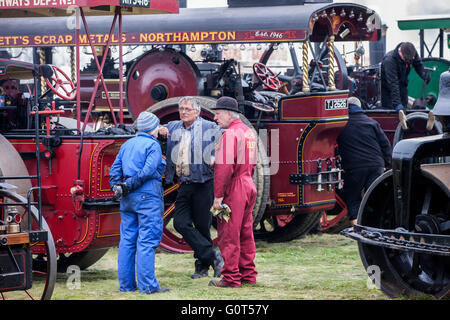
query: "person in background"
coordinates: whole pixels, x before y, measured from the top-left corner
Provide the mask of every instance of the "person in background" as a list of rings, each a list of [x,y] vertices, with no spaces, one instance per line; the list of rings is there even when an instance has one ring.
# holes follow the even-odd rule
[[[348,122],[343,130],[337,138],[338,150],[342,160],[342,165],[344,172],[343,177],[344,181],[343,198],[347,205],[349,219],[352,225],[356,224],[359,207],[362,200],[362,191],[367,190],[374,180],[383,173],[386,167],[389,166],[391,159],[391,146],[388,139],[377,122],[366,115],[361,108],[361,104],[358,98],[354,97],[349,97],[348,102],[349,118]]]
[[[163,209],[164,211],[162,180],[166,162],[162,157],[161,146],[156,138],[159,130],[159,119],[152,113],[144,111],[140,113],[137,119],[137,125],[138,133],[136,137],[128,140],[122,145],[110,171],[110,185],[114,193],[114,200],[120,200],[121,223],[120,228],[120,239],[118,255],[118,276],[120,291],[135,291],[138,286],[140,292],[149,294],[157,292],[167,292],[169,288],[160,286],[155,276],[155,250],[160,244],[163,228]],[[136,283],[136,271],[137,273],[137,286]]]
[[[406,118],[404,111],[408,103],[408,76],[412,66],[419,76],[428,84],[431,79],[430,74],[424,70],[424,66],[413,44],[409,42],[402,42],[396,46],[396,48],[385,55],[381,63],[381,104],[383,109],[394,109],[398,112],[400,124],[404,130],[408,129]],[[432,111],[429,115],[429,120],[427,124],[427,129],[431,131],[430,125],[435,121]]]
[[[229,287],[234,288],[239,287],[243,284],[255,284],[257,275],[254,261],[256,252],[253,230],[253,218],[252,213],[256,198],[256,188],[252,178],[256,166],[257,156],[257,145],[256,134],[240,120],[238,104],[234,98],[228,97],[220,97],[214,108],[216,114],[214,119],[222,129],[226,129],[216,149],[214,172],[214,200],[213,207],[219,210],[223,208],[225,204],[231,209],[230,218],[218,220],[218,244],[224,258],[224,266],[222,270],[222,279],[210,281],[209,285],[217,287]]]
[[[209,267],[213,267],[215,277],[219,277],[223,264],[223,259],[220,252],[214,249],[210,233],[212,218],[210,211],[213,200],[213,171],[212,162],[214,149],[210,147],[221,134],[219,127],[213,122],[203,119],[200,115],[201,109],[196,97],[182,97],[179,102],[179,110],[180,120],[172,121],[160,128],[159,133],[162,137],[167,137],[167,166],[165,174],[165,183],[173,183],[175,175],[180,183],[176,200],[173,225],[176,231],[180,233],[195,253],[194,272],[190,278],[195,279],[208,276]]]

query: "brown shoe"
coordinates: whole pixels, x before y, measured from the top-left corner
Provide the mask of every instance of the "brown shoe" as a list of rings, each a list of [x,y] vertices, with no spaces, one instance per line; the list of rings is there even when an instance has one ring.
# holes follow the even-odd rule
[[[400,124],[403,130],[407,130],[408,128],[407,122],[406,120],[406,116],[403,110],[399,110],[398,112],[398,116]]]
[[[232,286],[227,284],[221,280],[212,280],[209,282],[209,286],[212,286],[224,288],[239,288],[242,286]]]
[[[429,111],[428,116],[427,125],[426,123],[426,128],[429,132],[430,131],[433,129],[434,125],[435,117],[432,111]]]

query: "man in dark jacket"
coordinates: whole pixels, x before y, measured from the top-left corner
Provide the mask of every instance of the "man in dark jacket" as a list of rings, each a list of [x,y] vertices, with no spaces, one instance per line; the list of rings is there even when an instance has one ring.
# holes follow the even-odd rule
[[[413,44],[409,42],[401,42],[396,48],[385,55],[381,64],[381,104],[384,109],[394,109],[399,112],[399,119],[403,129],[407,130],[406,118],[403,110],[404,110],[408,103],[408,76],[412,66],[420,77],[429,84],[430,78],[429,73],[424,70],[424,66]]]
[[[349,218],[352,224],[356,223],[357,216],[362,197],[362,189],[366,190],[378,176],[384,172],[384,168],[390,164],[391,156],[391,146],[379,123],[365,115],[361,107],[360,101],[355,97],[348,98],[349,120],[346,126],[337,139],[339,153],[342,159],[342,164],[344,171],[343,177],[344,181],[343,197],[347,205]]]

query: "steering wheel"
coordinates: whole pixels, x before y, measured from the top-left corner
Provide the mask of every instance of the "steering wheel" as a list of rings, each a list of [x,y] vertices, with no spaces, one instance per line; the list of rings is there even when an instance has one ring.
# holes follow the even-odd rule
[[[44,78],[49,88],[58,96],[65,100],[74,100],[76,95],[75,86],[71,80],[62,70],[55,66],[51,66],[53,71],[53,75],[49,78]],[[50,80],[50,78],[55,83],[54,86]]]
[[[253,64],[253,69],[254,73],[260,82],[265,86],[270,89],[277,92],[282,83],[278,78],[276,74],[266,66],[262,63],[257,63]]]

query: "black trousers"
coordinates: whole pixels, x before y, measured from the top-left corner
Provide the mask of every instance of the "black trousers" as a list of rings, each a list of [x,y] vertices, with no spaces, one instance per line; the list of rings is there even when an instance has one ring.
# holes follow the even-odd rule
[[[198,259],[206,267],[212,264],[215,258],[215,254],[211,238],[210,231],[212,216],[210,211],[214,198],[214,192],[213,179],[203,183],[193,183],[187,184],[183,183],[178,190],[178,194],[175,202],[174,225],[175,230],[181,234],[185,240],[194,251],[194,258]]]
[[[362,191],[366,191],[376,178],[381,175],[384,171],[384,167],[366,167],[362,168],[359,168],[346,171],[343,175],[344,182],[343,193],[343,198],[347,206],[348,210],[348,216],[350,220],[357,219],[358,212],[362,199]]]

